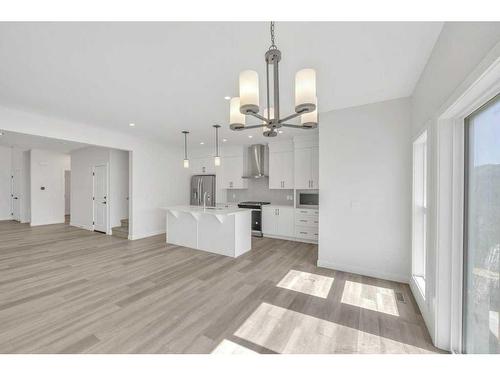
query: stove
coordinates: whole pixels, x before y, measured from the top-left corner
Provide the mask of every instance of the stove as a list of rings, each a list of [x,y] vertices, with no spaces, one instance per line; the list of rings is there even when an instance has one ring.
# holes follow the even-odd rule
[[[251,228],[253,236],[261,237],[263,236],[262,229],[262,206],[270,204],[270,202],[246,201],[248,202],[240,202],[238,205],[239,208],[244,208],[251,209],[252,213],[251,214]]]
[[[270,204],[270,202],[249,201],[248,201],[246,202],[240,202],[238,205],[239,208],[260,208],[264,205]]]

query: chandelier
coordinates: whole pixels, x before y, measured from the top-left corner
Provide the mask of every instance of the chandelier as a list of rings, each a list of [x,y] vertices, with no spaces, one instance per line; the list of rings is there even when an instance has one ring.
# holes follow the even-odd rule
[[[282,127],[305,129],[315,129],[318,125],[318,119],[316,89],[316,75],[315,70],[309,68],[298,71],[295,76],[295,113],[281,118],[280,113],[279,72],[279,63],[281,59],[281,53],[275,43],[274,22],[270,23],[271,45],[265,54],[266,68],[266,102],[267,108],[259,115],[259,81],[258,72],[251,70],[245,70],[239,74],[239,97],[233,97],[230,101],[230,129],[237,131],[262,127],[263,135],[267,137],[273,137],[277,135],[277,130]],[[252,116],[260,120],[261,124],[251,125],[246,125],[246,115]],[[286,123],[290,120],[300,116],[300,125]]]

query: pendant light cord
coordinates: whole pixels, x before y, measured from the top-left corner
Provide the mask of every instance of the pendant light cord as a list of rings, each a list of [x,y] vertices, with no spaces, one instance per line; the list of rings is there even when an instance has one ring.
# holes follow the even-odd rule
[[[271,45],[268,50],[277,49],[277,47],[275,43],[275,23],[276,22],[272,21],[270,23],[271,44]]]

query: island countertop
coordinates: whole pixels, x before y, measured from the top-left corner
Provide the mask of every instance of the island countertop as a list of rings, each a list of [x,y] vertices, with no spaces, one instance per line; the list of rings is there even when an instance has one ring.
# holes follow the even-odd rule
[[[191,213],[199,213],[215,215],[234,215],[243,212],[248,212],[249,209],[240,208],[220,207],[208,207],[204,208],[203,206],[194,206],[184,205],[186,206],[179,205],[181,206],[162,207],[162,209],[166,210],[182,212]]]
[[[246,209],[216,206],[218,207],[208,207],[198,206],[181,205],[177,206],[162,207],[166,212],[166,241],[171,244],[233,257],[240,256],[251,249],[251,229],[252,213],[250,209]]]

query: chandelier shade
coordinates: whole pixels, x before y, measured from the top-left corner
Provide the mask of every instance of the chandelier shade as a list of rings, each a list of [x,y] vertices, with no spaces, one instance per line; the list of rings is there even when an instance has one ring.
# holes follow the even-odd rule
[[[295,110],[297,113],[310,112],[314,111],[316,104],[315,105],[316,97],[316,73],[314,69],[306,68],[308,69],[303,69],[297,72],[295,78]]]
[[[245,114],[250,113],[259,113],[259,81],[258,72],[251,70],[246,70],[241,72],[239,76],[239,85],[240,105],[240,109],[241,113]]]
[[[244,128],[245,126],[245,115],[240,112],[240,98],[238,97],[233,97],[230,101],[230,128],[233,130],[240,130]]]

